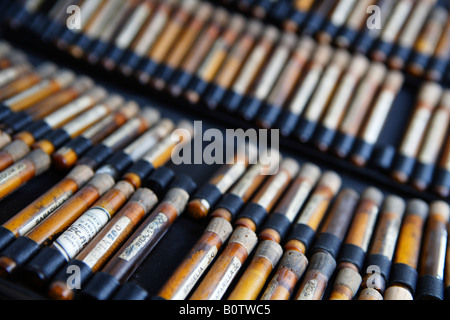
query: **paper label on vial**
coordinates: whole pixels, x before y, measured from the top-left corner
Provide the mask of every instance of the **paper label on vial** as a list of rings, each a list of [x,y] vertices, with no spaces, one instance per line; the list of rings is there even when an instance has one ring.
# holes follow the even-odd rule
[[[105,234],[101,240],[97,244],[83,260],[83,262],[91,268],[93,268],[98,262],[108,251],[113,246],[115,242],[132,222],[128,217],[124,216],[116,221],[111,227],[109,232]]]
[[[65,255],[67,260],[75,257],[85,246],[89,241],[93,239],[98,232],[106,225],[110,218],[108,211],[99,207],[94,207],[87,211],[77,220],[55,241],[54,245]]]
[[[279,285],[278,278],[278,274],[276,274],[267,287],[262,297],[261,296],[261,300],[269,300],[275,291],[275,290]]]
[[[133,258],[153,239],[153,235],[159,231],[164,225],[168,221],[168,217],[162,213],[159,213],[150,224],[141,231],[139,236],[119,255],[119,259],[120,258],[124,260],[129,261]]]
[[[187,296],[208,267],[216,256],[218,251],[217,246],[212,246],[205,255],[202,259],[192,271],[184,282],[177,291],[172,298],[172,300],[184,300]]]
[[[24,163],[17,163],[17,164],[10,167],[10,168],[3,170],[5,171],[0,172],[0,185],[1,185],[7,182],[8,180],[13,178],[25,171],[27,167]]]
[[[65,193],[54,201],[48,206],[44,209],[38,212],[33,218],[33,219],[28,222],[22,226],[19,230],[19,235],[22,236],[26,234],[30,231],[47,217],[63,204],[63,203],[73,195],[73,191],[70,191]]]
[[[223,193],[227,191],[246,170],[246,165],[243,163],[236,163],[223,177],[216,185],[217,188]]]
[[[210,296],[212,301],[213,300],[220,300],[226,291],[241,267],[242,263],[241,262],[237,257],[233,257],[225,272],[223,276],[214,290]]]
[[[298,300],[313,300],[314,294],[318,287],[318,281],[315,279],[310,279],[305,285],[298,298]]]

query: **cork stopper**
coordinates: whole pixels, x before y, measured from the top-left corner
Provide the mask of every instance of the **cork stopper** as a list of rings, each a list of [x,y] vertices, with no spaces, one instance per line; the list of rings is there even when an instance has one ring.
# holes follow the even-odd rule
[[[373,202],[378,206],[380,206],[383,200],[384,196],[382,192],[378,189],[374,187],[370,187],[366,189],[365,189],[361,197],[363,199],[367,199]]]
[[[450,89],[446,89],[443,93],[441,99],[439,103],[439,105],[441,108],[450,109]]]
[[[11,136],[5,132],[0,130],[0,148],[2,148],[11,142]]]
[[[154,192],[149,189],[145,188],[140,188],[133,194],[130,200],[130,202],[135,202],[142,206],[143,207],[145,212],[148,213],[154,206],[158,201],[157,197]]]
[[[12,158],[14,162],[14,163],[26,156],[30,151],[30,147],[24,142],[21,140],[14,140],[3,148],[2,151],[7,152]]]
[[[236,32],[241,32],[245,27],[246,23],[246,19],[243,15],[239,14],[233,14],[230,19],[229,23],[230,29],[234,30]]]
[[[315,183],[320,177],[321,173],[321,169],[316,165],[312,163],[306,163],[302,165],[299,173],[299,177],[308,179],[310,182]]]
[[[78,92],[83,92],[92,89],[94,86],[94,81],[89,77],[85,76],[81,76],[81,77],[76,78],[73,83],[72,86],[73,89]]]
[[[368,58],[361,54],[357,54],[353,57],[349,67],[349,72],[350,72],[356,75],[355,76],[359,77],[363,76],[366,72],[368,68],[370,63]]]
[[[114,189],[118,190],[128,199],[134,192],[135,191],[133,186],[128,182],[124,181],[119,181],[114,187]]]
[[[403,73],[399,71],[389,71],[387,75],[384,83],[384,87],[392,91],[397,92],[401,89],[405,80]]]
[[[197,11],[196,18],[200,19],[201,20],[206,20],[210,18],[214,11],[214,8],[212,4],[206,2],[202,2],[204,3],[201,3]]]
[[[181,5],[182,9],[186,10],[188,13],[192,13],[197,7],[199,3],[199,1],[197,0],[185,0],[181,2]]]
[[[0,56],[4,56],[10,53],[12,49],[11,45],[8,42],[4,41],[0,41]]]
[[[51,63],[44,63],[36,68],[35,71],[38,76],[42,78],[45,78],[50,76],[56,72],[58,68],[57,67],[55,64]]]
[[[113,187],[115,182],[113,177],[111,176],[112,175],[99,173],[100,174],[96,174],[89,182],[88,185],[92,186],[97,189],[100,195],[102,195],[107,192],[107,191]]]
[[[246,250],[248,254],[252,251],[256,244],[258,240],[257,235],[253,231],[248,228],[244,227],[237,227],[233,233],[230,238],[229,243],[237,243],[243,246]]]
[[[274,267],[277,265],[283,253],[283,250],[281,246],[277,242],[270,240],[264,240],[259,244],[255,253],[256,256],[262,257],[268,260],[272,265]]]
[[[333,194],[337,193],[340,188],[342,184],[342,180],[340,176],[336,173],[333,171],[326,171],[322,176],[319,182],[320,185],[324,185],[328,187],[331,191]]]
[[[410,301],[414,300],[412,295],[410,291],[406,288],[398,286],[391,286],[385,290],[384,296],[384,300],[396,300],[405,301],[409,300]]]
[[[370,65],[367,73],[370,78],[374,81],[378,83],[379,83],[386,77],[387,71],[387,67],[382,63],[375,62],[377,63],[373,63]]]
[[[33,162],[35,169],[35,176],[37,176],[46,171],[50,168],[51,162],[51,157],[45,152],[40,149],[36,149],[27,155],[26,159],[30,160]]]
[[[255,19],[252,19],[248,22],[247,27],[247,33],[254,37],[255,38],[260,36],[264,28],[264,26],[260,21]]]
[[[76,183],[78,187],[79,188],[87,183],[94,175],[95,174],[93,169],[86,165],[76,165],[70,172],[67,176],[68,177],[65,178],[70,179]]]
[[[129,101],[123,106],[119,109],[119,112],[123,115],[124,115],[126,119],[130,119],[138,115],[140,111],[140,108],[138,104],[134,101]]]
[[[102,103],[107,106],[112,110],[116,109],[124,103],[124,99],[122,96],[118,95],[111,95]]]
[[[398,216],[398,220],[399,218],[400,220],[404,213],[406,205],[404,200],[400,197],[395,195],[388,195],[385,199],[385,200],[383,204],[383,212],[387,212],[392,213]]]
[[[270,42],[274,42],[277,41],[280,36],[280,32],[276,27],[272,26],[266,26],[265,29],[263,36],[264,39],[270,41]]]
[[[284,254],[281,260],[280,265],[281,266],[288,269],[295,274],[296,277],[300,279],[306,269],[307,265],[308,265],[308,261],[305,255],[298,251],[294,250],[289,250]]]
[[[335,287],[344,286],[348,288],[351,292],[351,295],[354,296],[356,295],[360,287],[361,281],[362,283],[362,278],[360,274],[356,271],[350,268],[342,268],[344,269],[340,269],[336,277],[334,285]]]
[[[226,26],[229,20],[229,14],[225,9],[221,8],[216,8],[214,14],[212,21],[213,21],[222,27]]]
[[[314,62],[320,65],[325,66],[330,60],[334,52],[333,48],[330,45],[326,44],[319,44],[314,54]]]
[[[430,204],[430,216],[433,215],[437,215],[441,217],[445,222],[449,222],[450,210],[449,204],[444,201],[435,201]]]
[[[152,107],[146,106],[141,110],[140,114],[143,119],[145,119],[146,123],[150,126],[158,122],[161,118],[161,113],[156,109]]]
[[[54,79],[60,86],[64,88],[71,84],[74,80],[75,79],[75,75],[72,71],[66,70],[63,70],[59,71],[55,74]]]
[[[286,158],[281,162],[280,169],[280,170],[284,170],[288,172],[288,174],[292,177],[296,176],[300,168],[300,166],[298,162],[295,159],[291,158]]]
[[[346,68],[349,62],[351,57],[348,51],[343,49],[337,49],[334,54],[333,58],[332,59],[332,65],[335,65],[341,69]]]
[[[11,53],[11,55],[10,60],[13,65],[27,63],[27,56],[22,52],[17,50],[13,50]]]
[[[222,243],[225,243],[231,234],[233,230],[231,223],[226,220],[222,218],[217,217],[213,217],[210,222],[206,228],[206,232],[211,232],[217,234],[220,238],[221,239]]]
[[[96,86],[86,94],[96,101],[100,101],[106,98],[107,96],[107,92],[104,88]]]
[[[441,98],[443,90],[442,86],[439,84],[435,82],[426,82],[421,88],[419,92],[418,99],[418,101],[425,103],[431,106],[436,106]]]
[[[309,56],[316,46],[316,44],[312,38],[306,36],[301,38],[297,45],[297,50],[302,52],[302,54],[309,57]]]
[[[407,202],[406,209],[407,214],[412,214],[420,216],[421,220],[426,220],[426,219],[428,215],[429,208],[428,204],[424,201],[419,199],[412,199]]]
[[[292,49],[295,45],[297,43],[298,39],[297,35],[291,32],[284,32],[282,35],[280,42],[281,46],[285,46],[289,49]]]

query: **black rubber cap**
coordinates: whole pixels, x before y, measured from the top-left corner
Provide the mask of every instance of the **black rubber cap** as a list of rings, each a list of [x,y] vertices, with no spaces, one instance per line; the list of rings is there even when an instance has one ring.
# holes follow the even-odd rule
[[[1,105],[0,108],[0,120],[2,121],[6,118],[12,114],[12,111],[7,107],[3,105]]]
[[[115,168],[116,171],[118,172],[119,176],[123,174],[133,163],[133,161],[131,157],[123,151],[119,151],[106,161],[106,165],[110,165]]]
[[[55,149],[57,149],[63,146],[66,142],[70,141],[71,137],[70,136],[66,131],[62,129],[58,129],[58,130],[53,131],[46,135],[44,138],[52,143]]]
[[[381,146],[377,146],[374,151],[373,158],[372,156],[371,164],[377,168],[384,170],[388,170],[391,168],[395,158],[396,154],[396,149],[394,146],[390,145],[383,145]]]
[[[43,287],[55,274],[67,261],[63,255],[57,249],[50,247],[42,248],[39,253],[33,257],[29,263],[25,266],[22,273],[27,282],[28,283],[36,287]]]
[[[149,177],[144,181],[143,186],[153,191],[157,195],[158,199],[162,199],[162,198],[166,191],[168,186],[173,180],[175,175],[174,171],[167,167],[161,167],[151,173]]]
[[[314,239],[315,235],[315,231],[312,228],[305,224],[296,224],[293,228],[288,238],[288,240],[297,240],[303,243],[306,249],[309,250],[309,248]]]
[[[2,226],[0,226],[0,252],[11,243],[16,239],[14,233],[7,229]]]
[[[183,189],[191,195],[196,190],[197,186],[193,179],[189,176],[185,174],[179,174],[171,184],[170,183],[169,189],[174,188],[179,188]]]
[[[335,153],[337,153],[340,157],[344,158],[347,157],[349,153],[350,153],[355,142],[355,137],[339,132],[337,132],[335,140],[332,147]]]
[[[395,263],[392,267],[390,278],[390,285],[401,284],[408,287],[410,291],[414,293],[416,289],[417,284],[418,274],[416,270],[410,266],[402,263]]]
[[[426,275],[420,277],[417,284],[417,289],[415,299],[418,300],[444,300],[444,284],[442,280],[437,278],[430,275]]]
[[[203,98],[206,103],[210,109],[215,109],[220,105],[226,94],[227,90],[215,84],[211,84],[207,90]]]
[[[16,262],[17,267],[21,267],[38,252],[39,248],[39,244],[32,240],[26,237],[22,236],[17,238],[17,239],[4,249],[0,256],[5,256],[10,258]]]
[[[99,272],[94,275],[80,292],[80,298],[83,300],[106,300],[110,299],[115,292],[120,286],[119,281],[111,275],[107,273],[103,272]]]
[[[153,165],[149,162],[142,159],[137,162],[131,166],[131,167],[127,172],[137,174],[141,180],[142,182],[154,169]]]
[[[231,193],[226,193],[215,206],[215,210],[216,209],[222,208],[227,210],[232,216],[234,218],[244,205],[244,202],[242,198],[236,195]]]
[[[400,172],[409,178],[413,172],[416,161],[415,158],[410,157],[399,154],[396,159],[393,166],[393,171],[398,172]]]
[[[90,163],[94,162],[96,168],[101,165],[113,155],[113,150],[110,148],[102,144],[95,146],[86,153],[79,161],[79,163],[83,163],[85,162]]]
[[[57,281],[68,282],[69,278],[74,276],[74,272],[77,272],[77,276],[76,279],[79,283],[80,289],[74,289],[77,291],[83,288],[87,281],[92,277],[93,273],[90,267],[81,261],[76,259],[73,259],[60,268],[61,269],[57,272],[52,280]]]
[[[239,215],[238,218],[247,218],[253,221],[257,228],[260,227],[266,218],[268,214],[265,208],[258,204],[253,202],[251,202],[247,204]]]
[[[294,136],[301,141],[305,143],[311,140],[312,137],[316,129],[317,123],[309,121],[304,118],[300,118],[297,127],[294,132]]]
[[[241,105],[240,110],[240,114],[245,120],[249,121],[253,120],[259,111],[263,103],[263,101],[253,97],[245,97]]]
[[[128,282],[120,287],[117,291],[112,297],[111,300],[145,300],[147,299],[149,295],[147,291],[138,285],[134,283]]]
[[[27,130],[36,140],[40,140],[42,138],[48,133],[51,131],[51,127],[46,123],[42,121],[38,121],[30,125],[27,129]]]
[[[340,262],[348,262],[352,263],[357,267],[359,271],[361,271],[364,265],[364,264],[366,253],[361,247],[351,244],[347,243],[342,246],[342,247],[339,254],[338,260],[337,260],[339,265]]]
[[[216,206],[215,205],[223,195],[219,189],[214,185],[208,183],[204,185],[195,193],[196,194],[192,197],[195,199],[200,199],[205,200],[209,203],[210,207]]]
[[[77,155],[77,156],[81,156],[87,152],[92,146],[92,144],[90,140],[89,139],[82,136],[80,136],[68,142],[65,146],[73,150]]]
[[[228,90],[223,100],[222,105],[226,110],[230,112],[234,112],[239,109],[239,107],[241,104],[244,98],[243,96],[233,91],[229,90]]]
[[[20,112],[12,115],[6,118],[3,123],[8,127],[10,131],[14,132],[18,132],[18,131],[23,129],[24,128],[28,125],[32,123],[32,119],[29,115],[24,112]]]

